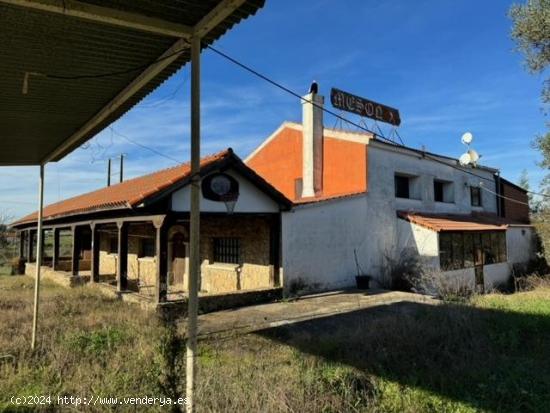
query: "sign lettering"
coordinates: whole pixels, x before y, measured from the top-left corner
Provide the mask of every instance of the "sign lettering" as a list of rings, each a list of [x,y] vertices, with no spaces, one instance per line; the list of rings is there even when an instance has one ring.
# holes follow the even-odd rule
[[[397,109],[345,92],[335,88],[331,88],[331,103],[335,108],[357,114],[364,117],[368,117],[376,120],[394,125],[399,126],[401,122],[399,112]]]

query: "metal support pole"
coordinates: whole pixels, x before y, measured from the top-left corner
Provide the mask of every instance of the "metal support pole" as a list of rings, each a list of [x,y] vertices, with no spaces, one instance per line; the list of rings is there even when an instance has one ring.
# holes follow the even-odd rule
[[[38,211],[37,234],[37,243],[36,266],[35,280],[34,301],[33,323],[32,330],[31,349],[35,350],[36,346],[37,324],[39,301],[40,274],[42,262],[42,255],[43,244],[42,240],[43,234],[42,228],[43,220],[43,205],[44,183],[44,166],[42,163],[40,166],[39,188],[38,195]]]
[[[187,400],[186,409],[188,413],[195,412],[194,393],[196,359],[197,333],[198,291],[198,281],[200,277],[200,257],[199,253],[200,237],[200,58],[201,40],[199,36],[194,36],[191,41],[191,191],[190,214],[190,253],[188,287],[188,315],[186,361],[186,396]]]

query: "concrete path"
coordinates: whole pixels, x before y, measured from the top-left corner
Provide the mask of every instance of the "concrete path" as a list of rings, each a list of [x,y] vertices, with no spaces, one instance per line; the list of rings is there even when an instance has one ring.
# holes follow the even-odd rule
[[[203,339],[213,335],[223,335],[242,334],[272,327],[354,311],[365,308],[380,306],[402,302],[418,302],[426,304],[436,304],[440,302],[436,299],[423,295],[405,292],[380,290],[370,290],[366,291],[354,290],[346,290],[306,296],[293,301],[287,301],[251,306],[205,314],[199,316],[199,337]]]

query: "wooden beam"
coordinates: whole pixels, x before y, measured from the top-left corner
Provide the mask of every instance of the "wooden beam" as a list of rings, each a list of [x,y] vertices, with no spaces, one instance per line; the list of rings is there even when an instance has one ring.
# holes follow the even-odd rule
[[[52,268],[54,271],[58,268],[59,262],[59,254],[60,248],[59,244],[60,238],[60,229],[58,228],[53,228],[53,249],[52,264]]]
[[[91,273],[90,282],[99,282],[99,270],[100,260],[99,262],[100,254],[100,245],[99,230],[98,232],[99,226],[94,223],[90,225],[91,231]]]
[[[116,276],[117,282],[117,291],[121,292],[126,290],[128,286],[127,279],[128,257],[128,223],[121,221],[117,222],[118,234],[118,243],[117,272]]]
[[[104,122],[126,102],[180,56],[182,51],[189,47],[186,39],[181,39],[177,41],[153,63],[141,73],[120,92],[116,96],[82,127],[44,158],[44,162],[55,160],[76,145],[83,142],[85,136],[100,124]]]
[[[77,276],[79,272],[80,247],[80,237],[79,239],[80,232],[76,225],[71,227],[72,235],[72,243],[71,266],[71,273],[73,276]]]
[[[185,25],[164,20],[147,16],[95,5],[73,0],[0,0],[0,3],[3,3],[20,7],[78,18],[97,23],[141,31],[154,34],[178,38],[188,38],[192,33],[192,27]]]
[[[33,239],[32,231],[31,229],[27,230],[26,243],[27,241],[27,256],[26,258],[27,262],[31,262],[32,260]]]
[[[193,35],[202,38],[210,32],[214,28],[244,4],[247,0],[223,0],[195,25]]]
[[[22,259],[26,257],[24,257],[25,239],[25,232],[23,231],[22,230],[19,234],[19,258]]]
[[[166,227],[164,224],[164,220],[159,220],[152,222],[156,230],[156,271],[155,294],[156,303],[165,302],[167,298],[167,240]]]

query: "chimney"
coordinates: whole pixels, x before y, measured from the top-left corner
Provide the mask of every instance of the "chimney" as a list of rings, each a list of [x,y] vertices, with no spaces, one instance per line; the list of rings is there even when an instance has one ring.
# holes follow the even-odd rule
[[[314,80],[310,88],[310,93],[304,96],[302,101],[303,109],[303,157],[302,198],[314,196],[322,191],[323,167],[323,111],[324,97],[317,94],[318,90],[317,84]]]

